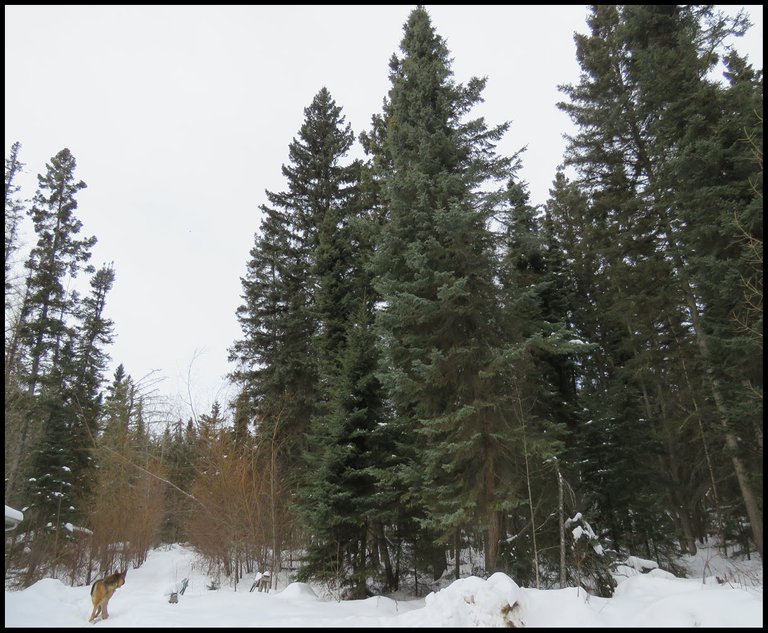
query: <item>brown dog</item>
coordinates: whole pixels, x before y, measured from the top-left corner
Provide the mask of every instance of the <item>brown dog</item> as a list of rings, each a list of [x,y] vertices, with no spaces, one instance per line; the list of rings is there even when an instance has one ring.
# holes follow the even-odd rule
[[[93,622],[100,613],[103,619],[108,619],[108,613],[107,607],[109,601],[116,589],[124,585],[127,569],[123,571],[115,573],[95,582],[91,588],[91,597],[93,605],[93,611],[88,622]]]

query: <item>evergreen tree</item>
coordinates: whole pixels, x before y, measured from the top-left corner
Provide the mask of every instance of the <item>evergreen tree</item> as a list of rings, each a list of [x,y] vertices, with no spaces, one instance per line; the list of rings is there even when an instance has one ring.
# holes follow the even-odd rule
[[[176,543],[188,540],[186,527],[191,514],[196,508],[188,495],[194,478],[194,471],[195,463],[194,459],[196,438],[188,433],[185,424],[180,420],[166,427],[164,431],[162,440],[163,458],[163,465],[168,474],[168,481],[174,485],[165,487],[165,509],[161,531],[161,541],[167,543]]]
[[[592,206],[575,186],[559,175],[549,203],[549,220],[565,247],[572,293],[571,303],[575,333],[595,347],[587,350],[579,369],[581,423],[575,428],[572,461],[581,464],[582,490],[588,498],[597,501],[599,508],[579,508],[594,515],[609,531],[614,547],[627,546],[630,550],[655,538],[666,544],[673,530],[659,520],[645,525],[651,532],[646,534],[637,523],[638,517],[657,516],[659,509],[654,503],[661,485],[658,459],[662,453],[651,415],[643,408],[642,379],[652,363],[647,343],[637,343],[641,336],[655,336],[638,316],[638,305],[654,308],[663,296],[645,274],[651,260],[644,255],[639,265],[626,266],[623,253],[631,248],[632,238],[617,219],[618,211],[624,204],[620,188],[607,188],[594,194]]]
[[[383,563],[386,584],[391,587],[394,581],[383,530],[390,513],[381,508],[386,500],[391,500],[392,490],[378,476],[378,468],[384,466],[391,453],[392,443],[387,431],[382,389],[376,376],[377,356],[372,328],[375,297],[367,265],[372,252],[370,227],[371,215],[369,197],[359,190],[341,210],[342,214],[321,226],[321,240],[316,258],[318,270],[325,271],[318,278],[318,311],[320,328],[317,340],[319,364],[322,369],[319,390],[321,401],[310,428],[306,457],[311,475],[300,491],[300,510],[310,538],[303,577],[327,579],[349,588],[355,597],[364,597],[367,590],[366,579],[380,576]],[[352,166],[359,173],[361,164]]]
[[[124,366],[121,362],[115,370],[111,384],[107,388],[107,392],[104,403],[101,426],[104,434],[114,436],[122,436],[127,432],[129,419],[132,414],[135,389],[131,378],[126,372]]]
[[[497,339],[493,239],[487,225],[498,197],[484,192],[480,186],[496,178],[508,178],[511,161],[494,156],[494,146],[508,125],[488,129],[482,118],[464,122],[463,117],[479,100],[486,81],[474,78],[465,86],[453,82],[448,51],[442,38],[436,34],[426,11],[420,6],[409,15],[401,45],[402,57],[392,56],[390,77],[392,84],[382,117],[374,121],[371,146],[380,145],[376,162],[381,172],[387,216],[380,233],[372,266],[382,307],[376,314],[382,353],[382,379],[396,410],[398,432],[404,443],[397,452],[405,459],[399,468],[404,483],[411,492],[403,499],[423,526],[442,543],[453,545],[461,531],[481,526],[488,529],[489,548],[494,551],[498,542],[497,522],[499,465],[502,461],[503,430],[498,412],[499,395],[492,377]]]
[[[302,490],[302,510],[310,537],[306,563],[301,572],[302,578],[321,578],[352,589],[353,597],[365,598],[367,577],[379,575],[379,567],[371,564],[368,553],[369,539],[380,516],[385,493],[379,488],[374,469],[383,457],[386,433],[379,425],[382,419],[382,397],[380,385],[375,377],[376,359],[371,323],[363,320],[350,326],[343,357],[327,412],[312,425],[307,463],[312,476]]]
[[[90,250],[96,241],[95,237],[76,239],[83,224],[73,215],[78,205],[74,195],[86,186],[82,181],[75,182],[74,171],[77,163],[68,149],[64,149],[52,158],[45,175],[38,175],[39,186],[29,213],[33,221],[38,244],[32,249],[26,266],[30,273],[28,280],[29,303],[24,331],[25,341],[29,349],[31,366],[27,380],[29,393],[35,395],[41,377],[51,365],[55,365],[57,356],[66,327],[63,316],[69,313],[70,307],[63,283],[67,275],[75,277],[91,256]],[[85,267],[86,272],[92,272],[92,267]]]
[[[744,32],[743,16],[731,21],[713,12],[711,6],[623,6],[595,6],[588,21],[592,34],[576,36],[578,60],[584,71],[580,84],[563,88],[571,101],[561,104],[581,129],[568,146],[567,162],[576,168],[590,209],[581,240],[590,245],[593,276],[589,293],[596,317],[593,332],[603,351],[595,406],[604,421],[619,424],[616,441],[639,438],[625,429],[642,430],[640,443],[619,453],[644,447],[658,466],[623,465],[622,473],[644,473],[632,478],[651,484],[645,503],[639,494],[632,503],[647,504],[630,512],[614,507],[605,511],[614,516],[677,515],[681,538],[694,551],[693,515],[704,500],[696,490],[708,471],[713,492],[717,465],[708,456],[713,429],[721,429],[758,546],[762,550],[762,522],[748,476],[744,451],[736,445],[732,411],[745,383],[741,378],[745,361],[754,365],[755,354],[739,342],[732,315],[737,298],[729,290],[742,275],[735,218],[744,218],[748,236],[759,234],[762,228],[754,214],[747,221],[744,210],[754,208],[749,176],[757,173],[756,165],[745,160],[748,147],[735,144],[735,127],[755,130],[754,105],[762,100],[761,83],[750,78],[735,92],[707,78],[717,61],[724,37]],[[681,435],[677,410],[694,411],[685,420],[696,419]],[[649,524],[647,536],[663,541],[664,525]],[[666,485],[666,498],[655,493],[653,469]],[[703,464],[694,451],[705,453],[709,467],[696,472],[694,464]],[[630,540],[639,530],[628,524],[620,529]],[[716,461],[722,464],[725,452]]]
[[[20,289],[12,272],[15,254],[19,248],[19,228],[25,204],[16,196],[21,189],[15,180],[25,165],[19,160],[20,142],[12,145],[10,156],[5,162],[5,344],[4,402],[5,428],[5,493],[7,502],[13,503],[19,491],[14,489],[18,471],[26,466],[24,447],[28,445],[30,439],[29,416],[31,401],[19,382],[24,360],[24,351],[21,341],[21,330],[25,317],[28,295],[19,296]]]
[[[34,407],[38,409],[21,421],[18,441],[11,456],[6,488],[13,490],[22,458],[30,450],[31,439],[41,432],[52,434],[44,429],[48,414],[54,410],[60,411],[70,406],[72,401],[53,402],[54,393],[64,397],[67,388],[61,382],[71,368],[71,358],[66,358],[73,353],[75,332],[71,321],[72,311],[72,297],[67,295],[65,284],[67,276],[74,277],[82,270],[92,272],[92,267],[86,266],[95,238],[76,239],[83,225],[74,214],[77,207],[76,193],[87,185],[81,181],[75,182],[74,171],[77,164],[68,149],[64,149],[51,159],[45,174],[38,176],[39,187],[28,212],[32,219],[37,240],[25,264],[28,272],[18,340],[19,349],[13,353],[17,360],[21,355],[26,359],[23,367],[19,364],[18,383],[32,399],[41,394],[41,387],[48,392]]]
[[[505,493],[499,530],[505,569],[524,582],[540,583],[539,563],[544,561],[540,551],[555,552],[560,533],[556,528],[539,535],[537,525],[545,523],[535,515],[539,506],[548,515],[557,505],[557,473],[552,471],[551,464],[564,456],[566,428],[572,429],[578,417],[573,362],[584,355],[591,347],[573,336],[567,325],[567,300],[563,295],[566,283],[558,278],[559,253],[553,252],[537,209],[531,206],[525,183],[511,181],[508,185],[508,206],[501,214],[499,283],[502,312],[500,317],[505,363],[497,369],[506,395],[502,411],[507,421],[505,473],[500,477]]]
[[[28,380],[29,395],[35,396],[38,385],[42,386],[34,405],[35,416],[43,420],[41,446],[37,449],[33,473],[36,513],[39,524],[54,525],[57,531],[65,519],[75,520],[82,517],[78,509],[80,495],[85,495],[89,462],[88,453],[93,441],[96,419],[99,413],[99,388],[106,359],[100,345],[110,343],[110,323],[102,318],[105,299],[113,280],[111,269],[102,270],[93,279],[93,295],[80,303],[76,293],[66,294],[63,284],[65,275],[75,276],[90,257],[90,249],[96,238],[74,239],[82,226],[73,213],[77,205],[74,195],[85,183],[73,183],[75,162],[68,150],[64,150],[51,160],[46,176],[39,176],[40,185],[31,212],[39,242],[27,261],[29,304],[24,330],[31,364]],[[82,323],[79,327],[72,323],[73,317]]]
[[[73,438],[75,454],[77,459],[75,476],[80,494],[85,496],[90,486],[89,473],[92,466],[91,453],[99,430],[98,423],[102,408],[102,387],[109,356],[104,348],[113,342],[113,322],[104,316],[106,298],[113,285],[115,274],[110,264],[101,268],[90,278],[91,293],[80,302],[75,311],[79,319],[74,362],[73,404],[75,417]]]
[[[103,317],[106,296],[112,285],[114,273],[111,267],[104,267],[91,279],[92,293],[80,302],[75,295],[72,299],[77,306],[76,315],[80,321],[77,327],[69,328],[54,365],[35,401],[34,412],[44,420],[41,443],[36,451],[31,481],[33,515],[39,527],[45,526],[54,533],[56,546],[54,556],[58,555],[58,548],[71,536],[69,532],[62,531],[64,524],[70,522],[81,525],[85,516],[81,503],[89,496],[94,476],[92,455],[98,431],[97,421],[101,415],[101,386],[108,356],[101,347],[111,342],[111,322]]]
[[[248,425],[252,422],[252,413],[250,409],[250,399],[247,391],[243,388],[236,397],[234,402],[233,437],[234,442],[240,452],[243,453],[250,444],[249,439]]]
[[[303,449],[302,437],[317,403],[318,369],[313,346],[318,329],[317,303],[318,274],[334,274],[331,261],[315,262],[316,253],[320,247],[320,234],[323,223],[332,224],[346,195],[348,170],[339,163],[353,142],[352,133],[327,89],[322,88],[305,111],[305,119],[298,136],[289,146],[290,163],[282,171],[287,180],[287,190],[280,193],[266,192],[270,205],[261,206],[264,217],[243,284],[245,304],[238,309],[238,317],[245,336],[232,347],[231,357],[242,364],[235,377],[246,385],[254,402],[259,425],[256,432],[272,438],[277,427],[283,463],[299,459]],[[328,302],[338,298],[326,284],[327,297],[320,301],[326,311]],[[337,336],[333,323],[326,325],[326,337],[331,339]],[[323,244],[328,257],[332,258],[338,255]]]
[[[28,582],[37,580],[38,566],[46,568],[50,565],[56,566],[64,548],[71,535],[65,527],[68,523],[80,525],[81,513],[79,491],[76,484],[77,458],[75,452],[73,390],[74,360],[74,340],[68,335],[60,348],[58,362],[53,365],[42,390],[35,398],[31,414],[41,421],[40,439],[32,450],[31,476],[26,480],[24,488],[28,511],[26,517],[35,531],[30,564],[27,570]]]
[[[230,350],[230,360],[239,362],[239,366],[232,378],[242,383],[258,412],[257,426],[278,423],[284,389],[280,374],[269,370],[280,358],[281,342],[286,336],[284,332],[288,302],[284,296],[281,280],[287,265],[288,234],[286,230],[287,218],[278,210],[262,207],[264,215],[255,245],[250,251],[251,259],[248,263],[246,277],[242,279],[244,304],[237,309],[237,317],[243,331],[243,338],[237,341]]]
[[[24,206],[22,202],[15,196],[21,189],[15,181],[18,174],[23,171],[24,165],[19,159],[20,144],[17,140],[12,146],[10,156],[5,161],[5,255],[5,281],[6,299],[11,286],[9,276],[13,255],[18,249],[18,232]]]

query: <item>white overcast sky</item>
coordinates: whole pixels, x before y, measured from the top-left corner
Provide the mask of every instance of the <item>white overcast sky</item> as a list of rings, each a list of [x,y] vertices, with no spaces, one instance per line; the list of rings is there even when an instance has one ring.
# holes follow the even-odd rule
[[[280,167],[288,160],[288,146],[304,120],[303,110],[322,86],[327,87],[356,134],[367,131],[389,88],[388,61],[399,48],[403,26],[415,5],[346,6],[5,6],[5,158],[16,140],[27,172],[19,180],[24,198],[34,196],[37,175],[58,151],[67,146],[77,160],[77,177],[89,185],[77,195],[84,234],[97,236],[92,263],[115,262],[116,281],[107,303],[107,316],[115,322],[116,340],[109,350],[113,368],[121,361],[135,380],[152,373],[162,393],[178,400],[182,415],[190,392],[196,413],[207,410],[215,398],[225,403],[233,393],[226,385],[227,349],[241,334],[234,312],[241,303],[241,282],[260,221],[258,206],[266,201],[264,191],[285,189]],[[472,114],[485,116],[489,124],[513,122],[500,150],[508,155],[527,145],[520,176],[528,182],[533,203],[543,204],[564,150],[563,133],[571,130],[569,119],[554,106],[562,97],[556,86],[578,80],[573,33],[586,33],[586,6],[426,5],[432,21],[453,55],[455,80],[464,83],[472,76],[488,76],[485,100]],[[763,65],[762,5],[745,6],[754,25],[746,37],[732,42],[760,70]],[[733,15],[739,6],[720,7]]]

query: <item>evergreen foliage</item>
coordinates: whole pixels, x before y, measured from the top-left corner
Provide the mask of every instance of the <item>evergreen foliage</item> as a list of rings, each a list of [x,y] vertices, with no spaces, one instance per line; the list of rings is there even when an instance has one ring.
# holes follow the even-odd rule
[[[19,249],[18,239],[18,231],[24,209],[24,203],[17,196],[20,190],[20,186],[16,182],[17,175],[22,172],[25,165],[19,160],[20,144],[17,140],[12,146],[10,156],[5,161],[5,192],[4,196],[5,214],[5,245],[4,250],[5,290],[7,294],[11,288],[9,276],[13,255]]]
[[[298,136],[289,146],[290,163],[281,170],[287,181],[287,190],[279,193],[266,192],[271,206],[262,205],[263,219],[243,283],[245,303],[237,310],[245,336],[233,346],[230,357],[241,364],[234,377],[247,385],[254,403],[260,433],[267,438],[276,433],[286,465],[298,460],[304,447],[303,436],[317,405],[318,369],[314,344],[318,330],[318,274],[332,277],[344,271],[335,270],[334,258],[343,258],[343,253],[334,250],[326,230],[321,238],[321,225],[334,226],[347,193],[350,172],[339,163],[352,143],[353,135],[327,90],[323,87],[305,110],[305,119]],[[319,310],[327,310],[339,297],[326,282]],[[327,322],[324,333],[329,345],[338,338],[337,325]],[[316,253],[321,247],[326,254],[318,261]],[[342,299],[334,310],[344,310]]]
[[[24,264],[27,271],[23,297],[11,291],[17,300],[12,329],[7,330],[6,371],[6,500],[25,500],[29,527],[37,534],[26,578],[30,583],[49,561],[58,564],[74,538],[72,526],[88,521],[82,502],[90,495],[95,477],[93,451],[101,415],[101,390],[108,357],[105,349],[112,341],[112,322],[104,316],[106,300],[115,278],[111,266],[100,269],[90,279],[91,291],[85,298],[67,287],[80,272],[95,273],[88,263],[95,237],[78,238],[82,225],[75,215],[77,194],[86,185],[74,177],[75,159],[66,148],[51,159],[44,174],[38,176],[39,186],[29,212],[37,240]],[[20,209],[13,178],[20,166],[16,143],[6,175],[6,212],[15,224],[20,219],[13,214]],[[14,224],[6,242],[6,267],[16,246]]]
[[[365,305],[361,305],[356,322],[349,325],[341,366],[334,377],[334,384],[324,415],[313,420],[306,460],[311,477],[302,488],[300,509],[309,535],[305,565],[301,570],[300,577],[325,579],[351,589],[354,596],[365,598],[368,578],[380,574],[379,566],[370,564],[368,555],[369,539],[379,537],[377,527],[388,514],[385,503],[395,501],[387,492],[387,488],[377,475],[377,468],[386,462],[391,443],[384,419],[381,387],[375,376],[376,360],[370,313]]]
[[[67,275],[74,277],[83,269],[89,273],[94,269],[86,264],[91,255],[90,250],[96,241],[95,237],[77,239],[83,224],[73,215],[77,207],[76,193],[86,187],[85,182],[75,180],[76,161],[68,149],[62,149],[46,167],[46,174],[38,176],[39,186],[29,212],[38,239],[26,263],[29,274],[27,281],[28,302],[22,340],[29,349],[31,366],[27,380],[29,393],[34,395],[41,380],[55,364],[63,339],[67,334],[66,316],[72,309],[65,291],[64,281]]]
[[[743,15],[727,19],[710,5],[596,5],[589,8],[588,33],[574,36],[581,76],[558,105],[576,124],[545,206],[533,205],[520,172],[522,151],[503,157],[496,150],[509,125],[490,126],[471,112],[482,100],[486,79],[455,82],[449,50],[422,5],[411,11],[389,68],[390,88],[368,131],[359,134],[366,160],[349,159],[356,136],[326,87],[316,93],[288,150],[284,191],[268,192],[242,284],[241,337],[229,349],[237,395],[185,423],[177,416],[158,433],[147,390],[119,365],[103,391],[114,327],[105,307],[116,276],[111,264],[97,270],[89,263],[95,238],[78,235],[76,159],[65,148],[48,163],[30,206],[19,195],[20,143],[13,144],[5,171],[6,397],[6,501],[24,508],[32,551],[24,560],[26,585],[66,564],[90,582],[93,566],[139,565],[156,542],[192,541],[212,568],[238,580],[257,570],[279,572],[286,556],[300,552],[299,580],[320,580],[350,599],[399,589],[413,577],[416,595],[424,574],[460,576],[467,552],[481,551],[485,561],[470,573],[506,571],[522,586],[580,585],[605,597],[616,587],[609,569],[618,554],[638,554],[664,565],[715,533],[723,544],[762,548],[762,73],[722,43],[748,28]],[[32,219],[36,240],[26,259],[24,280],[14,276],[21,214]],[[76,546],[72,524],[93,529],[87,548]],[[86,272],[90,292],[69,291],[69,281]]]
[[[595,6],[588,21],[592,33],[576,37],[578,59],[584,72],[580,84],[563,88],[570,101],[560,104],[580,128],[570,142],[566,162],[576,168],[584,202],[576,209],[584,223],[570,221],[564,197],[554,203],[560,227],[571,232],[570,243],[584,245],[575,255],[577,271],[583,268],[586,304],[574,313],[599,344],[594,384],[583,392],[612,449],[599,456],[605,461],[613,451],[617,461],[608,470],[615,492],[601,501],[603,524],[614,524],[614,538],[662,543],[668,533],[665,523],[648,521],[638,528],[637,517],[676,515],[680,537],[690,552],[705,529],[695,527],[697,517],[722,514],[715,484],[730,459],[758,549],[762,551],[762,525],[757,498],[746,476],[749,449],[738,447],[734,432],[745,416],[732,416],[732,408],[752,390],[756,353],[738,330],[735,314],[745,311],[742,280],[751,278],[748,243],[762,232],[761,221],[753,214],[759,194],[750,183],[759,182],[761,167],[750,156],[759,115],[755,107],[762,102],[762,78],[731,53],[730,86],[710,78],[725,36],[741,34],[746,26],[743,16],[728,20],[708,6]],[[648,488],[619,498],[621,476],[631,476]],[[626,462],[621,457],[638,453],[655,456],[657,463]],[[593,488],[610,494],[603,481],[593,479]],[[616,526],[617,517],[627,517],[627,525]]]
[[[96,238],[77,239],[82,223],[73,215],[77,205],[75,194],[86,185],[81,181],[75,181],[74,170],[77,164],[68,149],[64,149],[51,159],[45,174],[38,176],[39,186],[29,213],[33,221],[37,242],[26,263],[28,273],[25,302],[20,331],[20,342],[28,359],[17,379],[26,389],[31,398],[38,396],[31,409],[32,418],[25,420],[19,444],[13,457],[16,464],[28,449],[27,439],[35,432],[34,425],[40,420],[41,444],[37,450],[32,473],[41,524],[60,524],[62,504],[67,518],[75,509],[76,503],[71,478],[78,475],[84,462],[85,439],[75,431],[78,425],[76,394],[85,379],[94,379],[93,371],[82,363],[78,372],[78,333],[72,320],[77,297],[66,293],[64,282],[67,276],[74,277],[84,268],[89,273],[92,267],[85,266]],[[94,339],[89,346],[92,354]]]
[[[410,14],[401,44],[402,58],[393,56],[390,62],[391,89],[372,141],[383,184],[386,215],[379,234],[372,268],[382,304],[376,315],[382,358],[382,380],[395,409],[402,462],[398,467],[403,488],[408,490],[403,500],[426,532],[444,544],[454,544],[457,534],[478,524],[489,526],[492,543],[496,540],[494,529],[503,432],[493,366],[498,355],[497,298],[494,283],[494,241],[489,225],[497,198],[482,187],[509,176],[512,160],[495,157],[494,146],[506,130],[507,124],[489,129],[483,119],[463,120],[480,98],[486,80],[474,78],[465,86],[453,82],[448,51],[442,38],[436,34],[426,11],[420,7]]]
[[[508,205],[501,215],[499,276],[501,312],[502,363],[498,366],[507,427],[506,434],[503,511],[500,516],[501,554],[504,569],[515,572],[517,577],[540,585],[539,560],[543,561],[539,550],[555,552],[559,535],[556,529],[542,530],[542,535],[522,526],[538,525],[536,498],[554,499],[557,481],[550,466],[554,460],[564,458],[566,442],[578,419],[575,363],[589,352],[592,346],[575,337],[569,328],[565,282],[562,278],[562,254],[548,236],[537,210],[531,206],[524,183],[510,181],[507,191]]]
[[[104,316],[107,295],[113,286],[115,275],[112,265],[101,267],[91,278],[91,294],[83,299],[74,310],[79,322],[74,351],[74,387],[72,396],[75,416],[73,427],[74,436],[73,441],[76,447],[77,482],[80,495],[85,496],[89,493],[90,484],[87,473],[92,466],[92,458],[90,454],[99,431],[99,421],[102,411],[102,387],[109,357],[104,349],[113,342],[113,322]]]

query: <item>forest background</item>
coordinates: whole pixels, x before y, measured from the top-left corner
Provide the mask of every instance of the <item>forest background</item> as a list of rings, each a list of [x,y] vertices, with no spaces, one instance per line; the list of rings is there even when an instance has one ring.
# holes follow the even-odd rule
[[[260,201],[261,221],[241,283],[240,336],[229,348],[235,397],[155,430],[159,402],[151,380],[134,380],[123,366],[106,375],[113,326],[106,308],[116,269],[89,263],[96,237],[82,237],[76,210],[82,183],[68,148],[51,157],[29,201],[15,181],[23,162],[19,143],[6,158],[6,502],[26,512],[18,538],[6,542],[6,575],[23,587],[52,572],[79,583],[116,564],[141,564],[156,543],[188,541],[229,578],[300,557],[300,576],[326,582],[354,596],[397,590],[407,573],[459,574],[462,550],[483,551],[482,574],[505,570],[521,585],[583,585],[604,596],[613,592],[609,564],[621,554],[637,553],[673,569],[675,556],[713,537],[726,549],[762,555],[762,73],[723,43],[747,28],[745,15],[730,18],[708,6],[607,6],[590,9],[587,33],[575,35],[579,82],[563,86],[560,107],[576,125],[545,205],[534,205],[519,173],[526,154],[501,155],[496,148],[509,126],[469,116],[482,99],[486,79],[453,80],[451,53],[422,6],[409,13],[398,53],[391,57],[384,108],[358,136],[366,157],[348,158],[355,135],[329,90],[321,87],[307,107],[283,169],[284,187]],[[34,224],[35,244],[17,269],[19,223],[26,213]],[[88,278],[88,291],[72,290],[71,279]],[[572,540],[576,522],[585,538]]]

